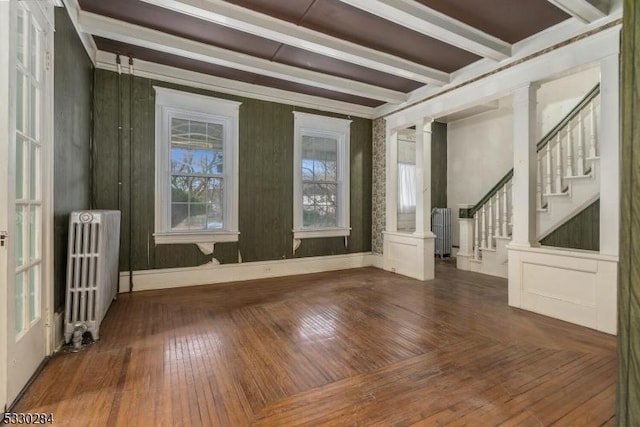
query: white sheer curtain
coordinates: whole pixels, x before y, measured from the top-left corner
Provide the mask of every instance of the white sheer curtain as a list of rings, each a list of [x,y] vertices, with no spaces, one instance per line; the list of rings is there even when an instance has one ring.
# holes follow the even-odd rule
[[[398,163],[398,213],[414,213],[416,206],[416,168],[414,164],[402,163]]]

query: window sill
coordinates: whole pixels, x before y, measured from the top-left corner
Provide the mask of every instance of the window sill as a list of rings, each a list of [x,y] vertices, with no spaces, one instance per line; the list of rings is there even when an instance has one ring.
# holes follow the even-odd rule
[[[324,238],[329,237],[339,237],[350,236],[351,228],[320,228],[316,229],[303,229],[293,230],[294,235],[294,239]]]
[[[207,233],[195,232],[176,232],[154,233],[155,245],[164,244],[187,244],[208,243],[231,242],[237,242],[238,240],[239,232],[234,232],[223,231],[219,232],[211,232]]]

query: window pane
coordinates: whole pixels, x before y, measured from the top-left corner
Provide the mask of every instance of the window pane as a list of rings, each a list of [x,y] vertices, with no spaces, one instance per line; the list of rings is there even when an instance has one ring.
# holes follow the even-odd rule
[[[219,124],[173,118],[171,130],[171,172],[177,174],[221,174],[223,170],[223,126]]]
[[[14,303],[15,311],[15,332],[18,333],[22,332],[24,329],[24,273],[16,274],[15,293],[15,299]]]
[[[206,201],[207,203],[207,229],[220,229],[224,228],[223,223],[224,202],[223,195],[223,180],[219,178],[208,178]]]
[[[26,235],[25,231],[25,227],[27,223],[25,216],[25,208],[20,205],[16,205],[15,212],[15,245],[14,249],[15,255],[15,267],[18,268],[24,264],[24,239]]]
[[[188,216],[189,212],[188,207],[188,203],[171,203],[171,224],[172,230],[188,230]]]
[[[338,141],[334,138],[318,137],[304,135],[302,138],[302,153],[303,175],[303,180],[326,181],[337,181],[337,145]]]
[[[16,199],[25,199],[24,182],[24,171],[25,149],[25,142],[21,136],[17,135],[16,136],[16,179],[15,181],[16,185],[15,189],[16,193]]]
[[[223,143],[224,137],[223,139],[224,126],[221,124],[211,123],[207,123],[207,143],[211,146],[216,150],[223,150]]]
[[[204,230],[205,228],[207,212],[207,205],[203,203],[189,203],[189,213],[188,226],[190,230]]]
[[[29,322],[33,321],[39,316],[38,295],[39,268],[39,267],[37,264],[36,266],[29,268],[29,294],[28,298],[29,302]]]
[[[337,227],[337,220],[336,211],[338,188],[337,184],[316,184],[305,183],[303,186],[303,227]]]

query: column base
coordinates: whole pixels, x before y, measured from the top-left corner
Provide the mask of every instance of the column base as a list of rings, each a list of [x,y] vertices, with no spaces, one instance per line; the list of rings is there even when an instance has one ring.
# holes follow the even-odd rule
[[[384,259],[383,268],[388,271],[414,278],[420,280],[430,280],[434,279],[435,275],[434,252],[435,254],[435,235],[432,233],[415,234],[394,232],[388,232],[383,232],[384,238],[383,248]]]

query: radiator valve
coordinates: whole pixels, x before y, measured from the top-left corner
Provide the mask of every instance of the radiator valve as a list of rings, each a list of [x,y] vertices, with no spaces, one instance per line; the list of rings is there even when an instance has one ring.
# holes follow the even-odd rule
[[[86,324],[84,323],[77,323],[74,325],[74,329],[72,339],[74,350],[80,350],[82,347],[83,336],[84,334],[87,330],[88,329]]]

